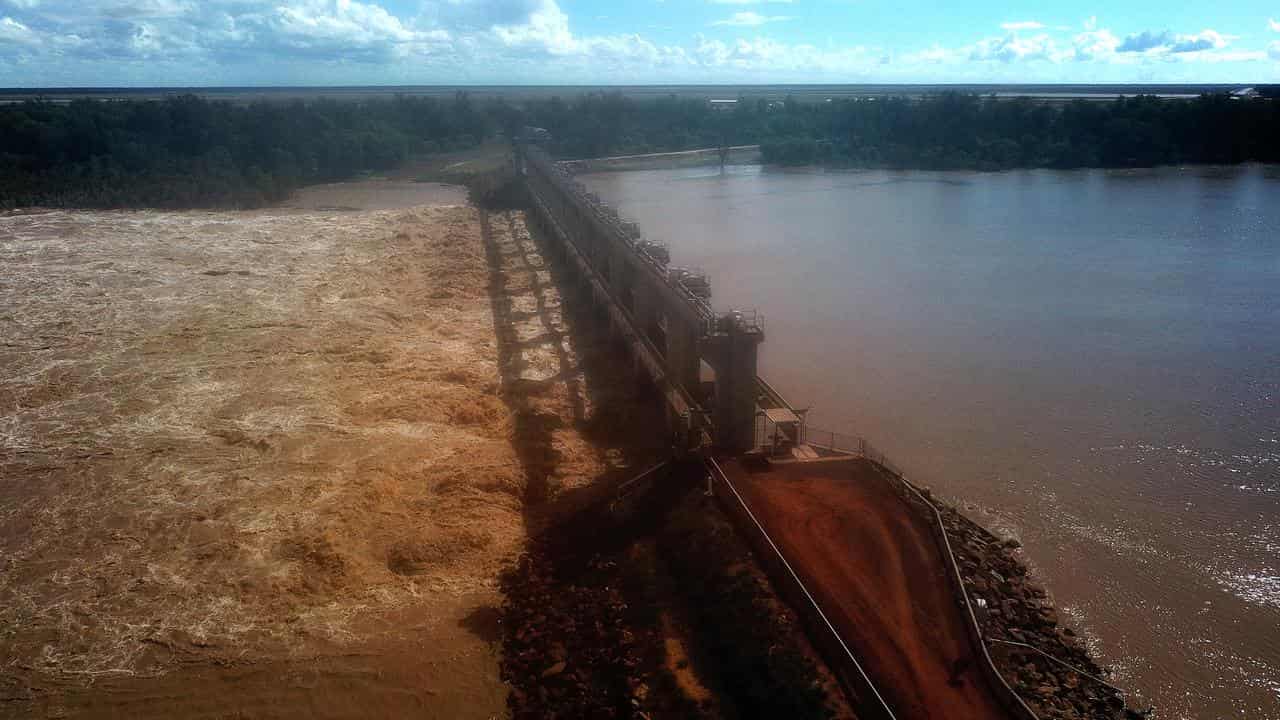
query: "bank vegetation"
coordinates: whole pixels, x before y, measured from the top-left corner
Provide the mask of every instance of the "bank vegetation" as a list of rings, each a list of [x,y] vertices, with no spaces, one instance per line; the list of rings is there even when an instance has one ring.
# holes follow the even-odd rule
[[[409,159],[463,150],[530,124],[550,131],[549,149],[560,158],[587,158],[759,143],[766,164],[918,169],[967,169],[1135,167],[1188,163],[1280,162],[1280,98],[1207,94],[1191,100],[1137,96],[1105,102],[1079,100],[1063,104],[949,92],[930,96],[839,99],[814,103],[741,99],[731,111],[717,110],[697,98],[633,99],[619,93],[587,93],[570,99],[474,101],[464,92],[449,100],[407,97],[350,103],[324,99],[238,104],[183,95],[161,100],[78,100],[65,105],[36,100],[0,107],[0,207],[255,207],[279,201],[303,186],[391,170]]]

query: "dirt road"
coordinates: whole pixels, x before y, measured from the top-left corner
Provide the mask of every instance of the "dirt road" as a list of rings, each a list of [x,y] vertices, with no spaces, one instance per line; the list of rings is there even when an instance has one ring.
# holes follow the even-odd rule
[[[877,469],[865,460],[774,465],[771,472],[751,473],[735,462],[725,467],[754,512],[818,600],[821,607],[848,642],[899,719],[989,720],[1007,716],[978,674],[977,661],[963,630],[961,613],[952,598],[941,557],[926,524],[899,499]]]

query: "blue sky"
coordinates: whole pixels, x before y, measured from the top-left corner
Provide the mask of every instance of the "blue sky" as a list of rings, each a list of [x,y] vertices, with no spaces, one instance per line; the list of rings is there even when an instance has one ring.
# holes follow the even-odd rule
[[[1022,5],[981,0],[942,7],[917,0],[373,0],[0,0],[0,86],[146,85],[509,84],[881,82],[1280,82],[1280,1],[1235,0],[1208,4],[1145,0],[1046,0]]]

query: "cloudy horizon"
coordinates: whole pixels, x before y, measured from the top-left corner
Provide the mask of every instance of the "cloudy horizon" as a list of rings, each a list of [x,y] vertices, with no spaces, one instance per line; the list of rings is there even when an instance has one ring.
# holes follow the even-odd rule
[[[1046,83],[1242,83],[1280,81],[1280,8],[1252,2],[1213,11],[1166,7],[1144,0],[1125,0],[1088,13],[1053,2],[1014,15],[994,3],[979,2],[955,9],[844,0],[646,0],[630,3],[540,0],[76,0],[0,0],[0,87],[218,85],[558,84],[1027,82]]]

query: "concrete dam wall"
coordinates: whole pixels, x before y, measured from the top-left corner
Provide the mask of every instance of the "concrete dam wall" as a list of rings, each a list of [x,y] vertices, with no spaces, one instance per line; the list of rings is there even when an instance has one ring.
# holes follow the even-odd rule
[[[598,303],[607,308],[620,334],[630,346],[640,366],[663,393],[672,412],[675,430],[686,450],[700,446],[704,438],[720,450],[736,453],[752,449],[755,443],[757,387],[757,350],[765,335],[755,312],[716,312],[711,305],[710,281],[701,274],[671,266],[667,247],[643,237],[637,225],[623,221],[615,210],[574,180],[570,171],[538,148],[525,146],[517,150],[517,170],[525,180],[533,211],[530,216],[541,229],[558,238],[593,289]],[[710,368],[715,379],[703,382],[703,363]]]

